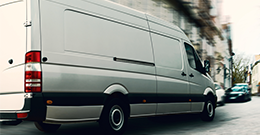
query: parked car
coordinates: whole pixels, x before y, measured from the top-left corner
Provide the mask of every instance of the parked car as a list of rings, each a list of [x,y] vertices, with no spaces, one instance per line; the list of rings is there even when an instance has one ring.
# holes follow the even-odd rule
[[[225,91],[219,84],[215,82],[215,84],[214,82],[217,97],[217,104],[220,105],[224,105],[225,103],[225,97],[226,99]]]
[[[239,84],[235,84],[232,88],[229,88],[226,92],[226,101],[247,101],[251,100],[251,96],[250,87],[249,89],[248,84],[244,83],[237,83]]]

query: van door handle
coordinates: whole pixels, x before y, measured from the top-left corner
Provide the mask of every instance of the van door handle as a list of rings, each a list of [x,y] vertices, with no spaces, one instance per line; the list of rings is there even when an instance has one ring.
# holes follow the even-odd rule
[[[13,59],[11,59],[7,62],[10,64],[14,63],[13,62]]]
[[[183,76],[187,76],[186,75],[183,71],[181,75]]]
[[[193,77],[194,77],[194,75],[192,73],[188,76]]]

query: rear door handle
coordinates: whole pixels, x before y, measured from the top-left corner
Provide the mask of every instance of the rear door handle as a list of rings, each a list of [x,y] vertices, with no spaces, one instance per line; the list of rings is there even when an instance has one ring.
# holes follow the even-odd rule
[[[194,75],[192,73],[188,76],[193,77],[194,77]]]
[[[187,74],[186,75],[183,71],[181,75],[184,76],[188,75]]]

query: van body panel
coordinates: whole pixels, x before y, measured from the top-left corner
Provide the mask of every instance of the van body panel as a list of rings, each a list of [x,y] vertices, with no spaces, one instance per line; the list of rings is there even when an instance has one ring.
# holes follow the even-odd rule
[[[193,69],[190,69],[189,72],[189,74],[193,74],[194,75],[193,79],[192,77],[189,78],[191,91],[194,95],[195,94],[203,95],[205,88],[206,90],[205,82],[207,81],[206,76],[203,75],[197,71]]]
[[[0,14],[1,18],[0,25],[0,80],[0,110],[19,110],[23,108],[24,102],[24,93],[23,95],[24,89],[24,66],[26,47],[26,27],[24,27],[24,23],[26,20],[26,1],[19,0],[13,1],[7,1],[5,0],[0,2]]]
[[[1,20],[5,20],[0,22],[0,30],[1,28],[0,35],[0,47],[4,49],[0,49],[0,50],[1,58],[0,56],[1,64],[0,69],[2,74],[8,67],[9,69],[14,67],[19,66],[24,63],[24,60],[26,48],[26,29],[23,25],[26,19],[26,2],[22,1],[18,1],[16,2],[4,5],[0,5],[0,12]],[[12,58],[12,64],[11,64],[7,61],[11,60]],[[5,80],[4,78],[3,81]]]
[[[13,4],[18,2],[22,2],[24,0],[1,0],[0,2],[0,6],[3,7],[4,6]]]
[[[201,112],[203,109],[205,103],[203,102],[192,102],[191,105],[191,111],[194,112]]]
[[[185,113],[190,112],[190,106],[191,106],[189,102],[183,102],[181,103],[158,103],[157,114],[160,115],[168,114],[179,113]]]
[[[4,111],[15,110],[21,110],[23,108],[24,104],[24,95],[26,94],[22,93],[11,93],[13,94],[9,93],[11,94],[4,93],[6,94],[1,94],[0,97],[0,105],[1,111],[6,110]]]
[[[142,20],[147,20],[143,18],[145,18],[145,14],[141,12],[115,3],[110,1],[102,0],[94,0],[96,1],[90,0],[73,0],[75,1],[65,0],[61,1],[57,0],[43,0],[45,1],[41,1],[41,5],[43,5],[43,3],[50,4],[47,6],[54,5],[52,6],[67,7],[71,7],[68,9],[76,11],[88,13],[97,15],[98,16],[102,16],[106,18],[114,19],[120,21],[143,28],[148,28],[146,23]]]
[[[83,121],[92,120],[98,120],[102,110],[103,106],[47,106],[46,121],[49,122],[47,121],[71,122]]]
[[[85,53],[93,55],[102,55],[107,57],[111,57],[126,58],[132,60],[137,60],[147,62],[153,62],[152,52],[149,37],[148,31],[141,30],[128,26],[114,22],[87,15],[82,13],[79,13],[67,10],[64,14],[65,14],[64,29],[65,51],[71,51],[79,53]],[[140,39],[139,40],[135,40],[137,34]],[[129,38],[118,38],[119,35],[125,37]],[[111,34],[115,32],[117,34]],[[138,45],[142,43],[142,46]],[[142,21],[145,23],[145,20]],[[131,52],[135,52],[134,54]]]
[[[7,93],[23,93],[24,91],[24,68],[25,68],[23,64],[21,65],[20,65],[8,68],[9,69],[2,70],[1,75],[1,95]],[[15,86],[14,84],[15,82]]]
[[[206,89],[210,87],[213,88],[213,82],[210,78],[210,77],[206,75],[208,73],[203,73],[202,69],[200,68],[203,68],[202,65],[201,61],[198,56],[198,55],[194,49],[191,45],[186,43],[187,42],[183,42],[184,46],[185,44],[186,51],[184,56],[186,60],[185,63],[185,64],[187,68],[188,79],[189,83],[189,87],[191,99],[192,104],[191,105],[191,111],[198,111],[198,110],[202,111],[205,99],[205,97],[204,93],[206,90]],[[212,94],[215,95],[214,91]],[[191,64],[191,63],[195,63],[196,64]]]
[[[58,55],[64,52],[63,39],[64,36],[63,31],[64,24],[63,23],[63,13],[65,9],[62,5],[51,2],[45,0],[41,0],[39,4],[40,6],[40,17],[41,41],[41,45],[42,57],[47,57],[49,63],[53,61],[53,59],[52,56],[45,54],[47,52],[54,52],[54,56],[53,57],[56,57],[60,60],[64,58]]]
[[[156,88],[155,77],[154,75],[144,74],[114,70],[103,69],[84,67],[62,65],[46,64],[42,64],[42,70],[44,70],[43,77],[44,75],[43,82],[43,92],[69,92],[73,93],[78,92],[83,92],[90,93],[88,92],[103,93],[111,84],[120,84],[126,88],[130,93],[156,93]]]
[[[43,46],[42,50],[43,56],[48,57],[48,62],[57,63],[54,58],[63,58],[58,55],[63,54],[64,55],[72,53],[83,55],[83,54],[88,55],[107,57],[114,58],[112,57],[126,58],[131,60],[135,60],[147,62],[153,62],[152,52],[150,43],[149,34],[147,30],[147,25],[143,30],[135,29],[127,24],[127,22],[121,22],[118,20],[106,20],[104,16],[99,16],[96,14],[92,14],[86,11],[79,10],[78,8],[73,7],[73,5],[81,6],[76,3],[80,3],[83,1],[73,1],[72,6],[68,6],[47,1],[41,1],[41,10],[42,42]],[[94,7],[91,7],[97,5],[86,3],[82,3],[85,9],[90,9]],[[72,64],[76,64],[76,57],[74,61],[61,61],[58,59],[60,63]],[[142,23],[148,25],[145,19],[135,18],[135,20],[142,21]],[[143,37],[140,41],[136,40],[133,34]],[[124,50],[136,51],[136,54],[135,55],[128,53]],[[130,38],[117,38],[118,35],[123,35]],[[142,46],[138,46],[139,41],[144,44]],[[96,12],[103,13],[96,9],[92,12]],[[47,20],[55,20],[51,23]],[[105,13],[108,14],[110,10],[115,12],[111,9]],[[128,17],[130,15],[126,14],[124,15]],[[117,34],[110,34],[112,33],[119,33]],[[82,65],[86,65],[81,63],[80,63]],[[137,50],[134,48],[138,48]]]
[[[145,15],[140,13],[131,14],[114,10],[122,7],[112,4],[114,6],[106,7],[112,3],[105,1],[94,2],[84,1],[50,1],[46,0],[40,2],[42,35],[42,56],[47,58],[48,60],[42,63],[43,77],[43,92],[68,92],[72,93],[77,92],[89,93],[93,92],[102,94],[108,87],[114,84],[119,84],[126,88],[131,93],[151,93],[156,94],[156,87],[155,68],[152,64],[149,66],[141,63],[154,63],[147,23],[145,19]],[[137,34],[141,40],[134,40]],[[119,35],[129,38],[118,38]],[[48,20],[53,20],[52,24]],[[142,42],[142,46],[138,45]],[[118,57],[121,61],[117,61]],[[134,53],[127,53],[129,52],[136,52]]]
[[[131,112],[130,113],[130,117],[134,117],[145,116],[155,115],[157,104],[155,103],[146,103],[144,104],[131,104],[130,107]]]
[[[168,100],[164,101],[161,102],[170,102],[167,104],[158,104],[157,111],[157,113],[162,113],[177,112],[190,111],[189,94],[190,90],[189,92],[188,85],[189,85],[187,76],[183,76],[182,74],[186,72],[186,68],[183,61],[184,60],[184,56],[183,47],[181,43],[181,39],[177,37],[170,37],[162,35],[151,33],[151,38],[153,45],[155,60],[157,79],[157,88],[158,98],[166,99]],[[178,100],[178,96],[182,96],[184,100]],[[181,107],[177,107],[180,109],[179,110],[175,108],[177,106],[183,106]],[[167,98],[165,96],[160,94],[167,94]],[[187,102],[185,103],[181,103],[181,105],[179,105],[179,102]],[[184,98],[183,95],[187,95]],[[177,103],[172,103],[172,102],[176,102]],[[164,28],[167,29],[169,28]],[[160,99],[158,100],[161,101]]]
[[[170,23],[164,21],[160,19],[153,16],[147,14],[146,16],[148,20],[149,26],[152,33],[162,34],[166,36],[173,37],[177,37],[177,38],[189,41],[189,40],[185,34],[181,29],[174,25]]]
[[[40,51],[41,49],[41,31],[40,27],[41,23],[40,22],[40,13],[39,0],[27,0],[27,23],[32,26],[25,27],[27,28],[27,52],[32,51],[30,50],[35,50]]]
[[[183,55],[182,48],[180,40],[163,36],[161,35],[153,34],[152,32],[151,37],[153,44],[153,46],[155,57],[156,66],[159,67],[165,67],[169,69],[177,70],[181,71],[184,70]],[[179,50],[181,51],[176,51],[174,50]]]

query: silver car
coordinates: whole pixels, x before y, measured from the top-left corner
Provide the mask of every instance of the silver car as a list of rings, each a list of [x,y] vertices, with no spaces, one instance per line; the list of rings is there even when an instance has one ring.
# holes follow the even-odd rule
[[[225,90],[217,83],[213,83],[215,84],[215,88],[217,97],[217,104],[222,106],[225,105],[225,100],[226,96],[225,95]]]

